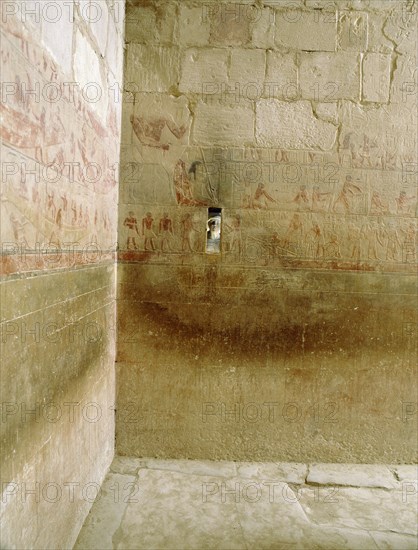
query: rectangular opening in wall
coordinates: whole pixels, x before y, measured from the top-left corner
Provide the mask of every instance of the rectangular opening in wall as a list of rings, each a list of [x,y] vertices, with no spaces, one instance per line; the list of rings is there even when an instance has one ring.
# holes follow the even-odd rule
[[[222,212],[220,208],[208,208],[207,224],[207,228],[206,253],[220,253],[221,235],[221,218]]]

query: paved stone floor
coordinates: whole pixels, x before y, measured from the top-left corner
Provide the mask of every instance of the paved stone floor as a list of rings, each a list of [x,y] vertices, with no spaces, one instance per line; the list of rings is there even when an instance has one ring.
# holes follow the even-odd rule
[[[395,549],[417,549],[417,466],[353,465],[278,463],[248,463],[118,458],[114,461],[76,543],[75,549],[159,549],[333,549]]]

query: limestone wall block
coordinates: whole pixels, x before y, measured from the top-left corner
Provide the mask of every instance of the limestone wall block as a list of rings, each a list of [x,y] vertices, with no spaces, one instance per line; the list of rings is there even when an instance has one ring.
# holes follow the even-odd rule
[[[344,52],[340,52],[332,54],[323,52],[302,52],[300,55],[300,86],[302,98],[322,102],[335,101],[339,99],[350,99],[354,101],[359,101],[360,95],[360,63],[359,56],[354,53]]]
[[[261,100],[257,102],[256,113],[256,136],[258,145],[265,146],[274,146],[286,149],[310,149],[331,150],[335,142],[337,130],[333,124],[320,120],[314,116],[310,102],[302,101],[292,103],[275,100]]]
[[[335,11],[320,10],[310,10],[310,11],[290,9],[281,9],[276,11],[275,24],[275,42],[276,46],[306,51],[325,51],[332,52],[336,50],[337,27],[337,19]]]
[[[227,105],[221,101],[217,102],[206,103],[203,101],[199,101],[196,107],[192,136],[193,143],[204,145],[235,145],[237,146],[251,144],[255,144],[254,133],[255,113],[251,102],[241,102],[236,105]]]
[[[389,100],[390,76],[391,64],[391,56],[389,55],[377,53],[367,53],[364,57],[362,63],[362,99],[366,101],[382,103],[387,103]]]
[[[127,52],[126,70],[125,79],[125,84],[135,83],[135,90],[149,92],[168,92],[171,87],[178,85],[179,75],[179,55],[177,47],[153,46],[132,43],[128,45]]]

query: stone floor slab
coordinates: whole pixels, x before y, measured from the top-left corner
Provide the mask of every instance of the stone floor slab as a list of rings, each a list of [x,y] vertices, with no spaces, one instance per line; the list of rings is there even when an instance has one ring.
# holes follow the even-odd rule
[[[386,532],[386,533],[381,532],[377,532],[371,531],[370,534],[373,538],[376,543],[379,550],[416,550],[418,546],[417,539],[416,537],[412,536]]]
[[[348,528],[364,530],[389,531],[412,535],[417,535],[417,502],[412,497],[408,500],[401,491],[389,491],[380,489],[336,487],[324,486],[326,487],[303,487],[298,493],[300,503],[308,517],[313,523],[342,528]]]
[[[110,471],[115,473],[132,475],[136,476],[140,468],[144,468],[145,464],[144,460],[136,458],[126,457],[119,456],[121,457],[115,457],[110,467]]]
[[[387,466],[383,465],[345,464],[310,464],[307,478],[307,482],[323,485],[337,485],[359,487],[372,487],[392,489],[397,487],[397,480]]]
[[[108,473],[101,487],[101,490],[89,514],[86,519],[73,550],[95,549],[108,550],[113,550],[112,538],[114,533],[119,527],[123,515],[127,507],[135,492],[136,487],[135,483],[136,479],[134,476]]]
[[[182,460],[184,459],[174,460],[144,459],[143,458],[144,466],[149,469],[168,470],[187,474],[208,476],[225,477],[232,477],[236,475],[236,466],[234,462],[221,461],[217,462],[213,461],[193,460]]]
[[[184,549],[245,549],[245,543],[238,518],[238,513],[234,503],[226,503],[222,506],[204,499],[204,487],[213,488],[218,484],[219,478],[190,475],[178,472],[144,469],[139,472],[138,480],[139,488],[139,502],[130,504],[127,509],[119,529],[113,538],[114,548],[119,550]]]
[[[305,464],[293,463],[271,463],[249,462],[237,462],[237,475],[244,478],[251,479],[267,479],[291,483],[300,484],[304,484],[307,472],[307,467]]]
[[[405,481],[418,482],[418,465],[397,465],[390,468],[395,474],[396,478],[400,481]]]
[[[178,550],[217,549],[264,550],[410,550],[418,548],[416,532],[417,498],[414,466],[328,465],[315,465],[310,467],[311,485],[304,483],[309,466],[302,464],[268,463],[246,463],[176,460],[139,459],[118,456],[114,461],[76,543],[75,550]],[[330,484],[331,480],[340,480],[341,471],[349,472],[350,481],[371,484],[382,474],[380,487],[355,487]],[[395,481],[395,486],[390,485],[387,471]]]

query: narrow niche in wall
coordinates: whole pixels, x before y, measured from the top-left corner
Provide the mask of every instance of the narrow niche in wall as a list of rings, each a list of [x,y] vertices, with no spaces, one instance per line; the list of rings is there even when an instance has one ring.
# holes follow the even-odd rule
[[[208,208],[207,225],[206,253],[220,253],[221,233],[221,220],[222,210],[219,208]]]

